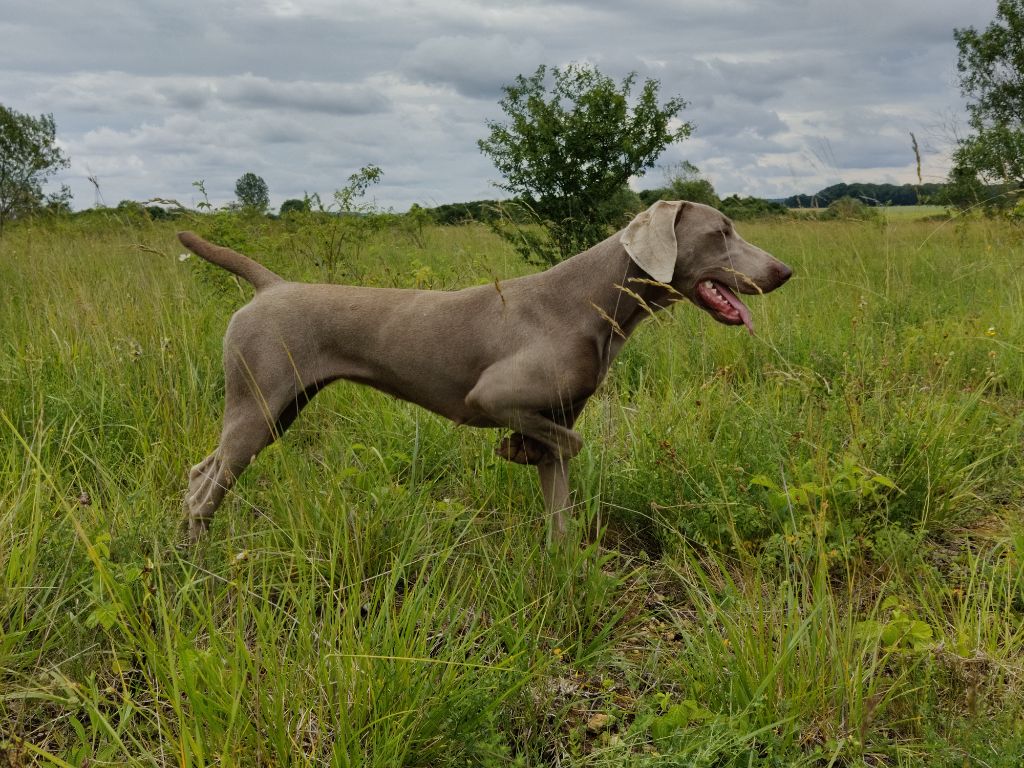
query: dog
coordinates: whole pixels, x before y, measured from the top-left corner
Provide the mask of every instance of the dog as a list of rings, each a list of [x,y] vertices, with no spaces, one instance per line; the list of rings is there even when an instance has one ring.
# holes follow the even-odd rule
[[[192,252],[253,284],[256,296],[233,315],[224,338],[225,412],[218,448],[190,470],[185,504],[188,538],[195,542],[207,528],[228,490],[260,451],[281,435],[318,390],[339,378],[360,383],[421,406],[462,425],[512,430],[496,447],[502,459],[535,466],[555,539],[564,536],[570,501],[567,465],[583,444],[573,425],[629,336],[646,316],[685,298],[723,324],[753,327],[750,312],[736,294],[764,294],[777,289],[791,277],[790,267],[738,236],[730,220],[712,207],[684,201],[658,201],[605,241],[547,270],[519,278],[453,291],[376,288],[289,282],[248,257],[183,231],[177,237]]]

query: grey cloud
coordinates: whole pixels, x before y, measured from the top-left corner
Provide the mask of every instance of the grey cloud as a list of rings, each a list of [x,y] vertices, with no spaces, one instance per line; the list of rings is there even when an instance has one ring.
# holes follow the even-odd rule
[[[995,2],[967,3],[958,0],[866,0],[857,4],[813,0],[640,0],[627,6],[611,0],[527,1],[511,5],[501,0],[350,0],[258,0],[240,5],[182,0],[172,6],[126,0],[95,0],[86,14],[71,14],[56,0],[7,0],[1,24],[0,72],[4,104],[23,111],[53,112],[73,163],[68,175],[81,206],[92,202],[86,171],[98,172],[107,198],[193,195],[191,180],[204,177],[215,203],[232,198],[234,179],[249,169],[265,177],[275,201],[314,190],[327,195],[360,166],[375,161],[386,171],[376,199],[394,207],[494,196],[496,172],[476,148],[487,118],[498,117],[499,87],[543,64],[591,61],[617,80],[630,71],[661,80],[663,97],[680,95],[692,103],[683,116],[699,127],[693,139],[668,149],[662,162],[692,159],[710,176],[719,192],[780,196],[815,189],[815,184],[885,176],[909,180],[914,172],[907,130],[925,130],[961,105],[955,82],[954,27],[984,26],[994,13]],[[944,175],[948,149],[925,157],[927,174]]]
[[[47,100],[61,103],[66,108],[78,111],[120,113],[128,111],[169,109],[193,112],[212,106],[238,106],[250,108],[315,112],[337,115],[366,115],[386,112],[392,107],[386,95],[370,85],[309,81],[284,81],[247,74],[231,77],[149,77],[114,71],[110,72],[76,73],[62,78],[36,78]]]
[[[542,60],[543,53],[538,43],[531,39],[514,43],[503,36],[492,35],[483,37],[451,36],[436,37],[420,42],[404,59],[404,70],[410,77],[428,82],[450,85],[466,97],[482,99],[495,99],[500,95],[502,86],[511,82],[517,74],[531,74]]]
[[[786,132],[790,128],[774,110],[748,103],[734,97],[728,96],[713,99],[705,106],[688,110],[684,116],[695,124],[695,134],[712,141],[737,136],[755,137],[762,141]]]
[[[216,94],[223,101],[243,106],[272,109],[292,109],[340,115],[362,115],[385,112],[390,108],[388,99],[381,93],[365,86],[317,82],[283,82],[247,74],[240,77],[226,79],[217,87]]]

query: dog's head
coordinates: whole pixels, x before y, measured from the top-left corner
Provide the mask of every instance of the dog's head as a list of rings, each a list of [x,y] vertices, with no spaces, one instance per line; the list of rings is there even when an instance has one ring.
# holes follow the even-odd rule
[[[702,204],[680,201],[671,202],[659,201],[633,219],[620,236],[620,242],[634,262],[657,282],[665,283],[722,323],[732,325],[744,324],[753,333],[750,311],[735,294],[761,294],[775,290],[788,280],[792,273],[789,267],[761,249],[748,243],[737,234],[730,219],[715,209]]]

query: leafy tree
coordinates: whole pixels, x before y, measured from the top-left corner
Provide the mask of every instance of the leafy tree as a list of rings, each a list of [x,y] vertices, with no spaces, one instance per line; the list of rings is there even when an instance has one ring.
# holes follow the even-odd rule
[[[957,29],[954,33],[959,53],[958,62],[961,90],[972,101],[968,105],[969,123],[975,134],[960,141],[954,157],[956,165],[976,172],[987,180],[1024,183],[1024,0],[998,0],[995,20],[981,33],[973,28]]]
[[[251,172],[247,172],[236,181],[235,190],[236,197],[244,209],[261,213],[265,212],[269,204],[269,191],[266,182],[259,176]]]
[[[948,174],[948,181],[944,188],[934,199],[936,203],[950,206],[961,211],[966,211],[983,204],[986,198],[985,187],[979,179],[976,170],[961,164],[954,164]]]
[[[349,176],[348,183],[343,187],[335,191],[333,197],[338,210],[343,214],[372,213],[376,211],[376,204],[372,202],[358,202],[363,198],[370,187],[379,183],[383,175],[382,168],[373,164],[368,164]]]
[[[325,272],[327,281],[334,280],[343,266],[357,260],[372,234],[384,226],[389,216],[381,212],[373,200],[365,200],[365,196],[372,186],[379,183],[383,175],[382,169],[376,165],[368,164],[349,176],[346,185],[334,191],[332,201],[325,203],[318,193],[307,194],[303,202],[312,215],[301,219],[301,227],[296,226],[294,242],[297,251],[305,255]],[[286,217],[286,225],[292,217]]]
[[[295,212],[297,213],[310,211],[310,204],[308,200],[304,199],[287,199],[281,204],[279,213],[282,217],[289,213]]]
[[[712,184],[709,180],[703,177],[698,167],[687,161],[671,165],[666,170],[666,176],[667,186],[642,192],[640,196],[644,203],[648,205],[652,204],[658,200],[685,200],[704,204],[714,207],[719,207],[720,202]]]
[[[650,167],[669,144],[688,137],[693,127],[688,123],[673,123],[686,103],[677,97],[658,104],[659,81],[647,79],[635,99],[631,98],[637,75],[632,72],[619,85],[592,66],[580,65],[549,69],[542,64],[531,77],[519,75],[512,85],[505,86],[500,105],[508,121],[488,121],[489,135],[478,142],[481,151],[489,156],[506,181],[499,186],[517,197],[517,203],[545,226],[547,238],[539,238],[514,223],[501,230],[527,259],[553,263],[601,240],[623,212],[610,210],[606,204],[626,186],[629,179]]]
[[[754,197],[742,197],[734,195],[721,199],[718,209],[732,220],[744,220],[784,216],[788,214],[788,209],[781,203]]]
[[[55,143],[55,124],[52,114],[44,114],[35,118],[0,105],[0,234],[7,221],[41,208],[48,202],[57,208],[66,208],[71,198],[70,190],[65,186],[47,200],[42,191],[42,185],[55,171],[69,166],[69,160]]]
[[[879,210],[866,204],[861,200],[851,197],[842,197],[830,203],[825,211],[820,215],[820,219],[859,220],[863,221],[877,219],[879,215]]]
[[[443,225],[458,225],[472,221],[487,223],[493,223],[498,217],[497,210],[500,202],[493,200],[480,200],[458,203],[443,204],[428,210],[434,222]]]

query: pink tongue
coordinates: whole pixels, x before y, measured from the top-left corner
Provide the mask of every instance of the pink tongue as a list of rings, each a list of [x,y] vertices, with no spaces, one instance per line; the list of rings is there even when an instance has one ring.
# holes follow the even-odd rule
[[[716,281],[715,285],[720,294],[728,301],[731,306],[737,310],[743,323],[746,327],[751,335],[755,335],[751,315],[748,308],[726,286]]]

